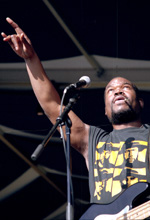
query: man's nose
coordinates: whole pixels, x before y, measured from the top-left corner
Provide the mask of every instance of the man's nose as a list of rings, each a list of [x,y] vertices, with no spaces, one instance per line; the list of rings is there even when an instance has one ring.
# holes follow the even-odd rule
[[[115,89],[115,95],[122,95],[123,93],[122,88],[119,87]]]

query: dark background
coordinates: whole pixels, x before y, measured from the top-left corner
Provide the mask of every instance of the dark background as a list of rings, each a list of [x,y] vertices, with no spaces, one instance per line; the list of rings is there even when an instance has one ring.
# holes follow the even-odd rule
[[[149,10],[150,6],[150,2],[145,0],[144,1],[136,0],[128,1],[130,0],[112,0],[100,1],[94,0],[90,1],[82,0],[71,0],[73,1],[65,0],[51,0],[50,2],[67,25],[69,27],[80,42],[85,47],[89,54],[93,54],[111,57],[115,57],[133,59],[146,60],[150,59],[149,51],[150,47],[149,41],[150,37],[149,25],[150,17]],[[1,16],[0,29],[8,34],[12,33],[12,28],[7,25],[5,19],[7,17],[14,19],[23,29],[28,34],[31,39],[33,44],[42,60],[48,60],[81,55],[80,53],[46,6],[42,0],[33,0],[19,1],[1,0],[0,12]],[[0,62],[11,62],[20,60],[5,44],[1,44],[1,49]]]

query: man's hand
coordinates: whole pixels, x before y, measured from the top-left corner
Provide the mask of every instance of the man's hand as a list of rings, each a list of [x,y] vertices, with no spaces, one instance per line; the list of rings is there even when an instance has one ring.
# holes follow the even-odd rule
[[[9,43],[9,44],[16,54],[24,59],[28,59],[32,58],[33,54],[35,53],[30,40],[24,32],[12,19],[8,18],[6,18],[6,20],[14,29],[16,33],[17,34],[10,35],[6,35],[3,31],[1,34],[3,38],[3,41],[5,41]]]

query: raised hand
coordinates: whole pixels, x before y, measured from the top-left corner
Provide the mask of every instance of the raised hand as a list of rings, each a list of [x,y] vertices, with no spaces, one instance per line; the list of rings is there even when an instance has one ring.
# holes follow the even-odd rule
[[[30,40],[24,32],[18,25],[18,24],[13,21],[12,19],[8,18],[6,18],[6,20],[14,29],[16,33],[17,34],[7,35],[3,32],[1,34],[3,38],[3,42],[4,41],[8,42],[11,47],[17,55],[25,59],[29,59],[32,58],[33,54],[35,53]]]

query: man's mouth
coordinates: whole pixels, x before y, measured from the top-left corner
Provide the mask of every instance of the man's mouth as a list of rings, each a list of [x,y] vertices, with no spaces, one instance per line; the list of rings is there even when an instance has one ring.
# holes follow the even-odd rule
[[[126,102],[127,100],[127,98],[121,95],[120,95],[116,97],[115,97],[113,101],[113,103],[117,104],[121,104]]]

